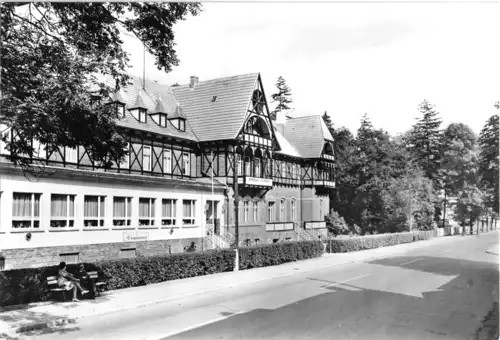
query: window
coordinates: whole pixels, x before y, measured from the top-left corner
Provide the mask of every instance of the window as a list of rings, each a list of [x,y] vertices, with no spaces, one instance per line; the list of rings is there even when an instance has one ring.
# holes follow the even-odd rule
[[[243,202],[244,204],[244,222],[248,222],[249,220],[249,201],[245,201]]]
[[[258,221],[258,202],[254,202],[256,201],[252,202],[253,210],[253,221],[256,222]]]
[[[190,154],[186,153],[183,153],[183,174],[187,176],[190,176]]]
[[[40,228],[40,199],[41,195],[33,193],[13,193],[13,202],[12,225],[13,228]]]
[[[113,226],[130,226],[131,222],[131,197],[113,197]]]
[[[324,220],[323,211],[323,199],[320,199],[319,212],[319,219],[320,221]]]
[[[292,199],[291,202],[291,215],[292,221],[296,221],[296,200]]]
[[[136,248],[125,248],[120,250],[120,258],[135,258],[137,254],[136,253]]]
[[[146,123],[147,121],[147,110],[143,108],[139,108],[138,111],[139,117],[139,121],[143,123]]]
[[[245,176],[251,176],[251,161],[249,157],[245,157],[244,159],[245,163]]]
[[[171,173],[172,171],[172,157],[171,150],[164,149],[163,158],[163,172],[166,173]]]
[[[51,219],[50,226],[53,228],[74,227],[75,195],[57,194],[51,194]]]
[[[77,149],[75,148],[65,147],[65,162],[70,163],[77,163]]]
[[[60,254],[60,260],[61,262],[65,262],[67,264],[75,264],[79,263],[79,253],[66,253],[64,254]]]
[[[273,201],[269,202],[268,203],[268,222],[274,222],[275,220],[275,202],[271,202]]]
[[[127,169],[129,168],[130,150],[130,144],[128,144],[125,148],[126,154],[124,157],[123,161],[119,163],[120,170],[121,169]]]
[[[241,156],[240,154],[236,154],[236,165],[238,173],[238,176],[242,176],[243,174],[243,170]]]
[[[179,119],[178,126],[179,126],[179,130],[181,131],[185,131],[185,121],[183,119]]]
[[[255,158],[254,161],[254,177],[261,177],[261,173],[260,169],[261,167],[261,163],[259,158]]]
[[[143,171],[151,171],[151,147],[149,146],[143,146]]]
[[[183,224],[186,225],[190,225],[195,224],[195,200],[183,200]]]
[[[120,118],[124,118],[125,116],[125,105],[121,103],[116,103],[116,104],[115,108],[117,113]]]
[[[176,200],[172,199],[163,199],[162,202],[162,225],[176,225]]]
[[[33,151],[33,157],[36,158],[42,159],[46,159],[46,150],[45,145],[42,144],[38,141],[34,139],[32,145],[34,150]]]
[[[167,126],[167,116],[164,114],[160,114],[159,116],[159,120],[160,126],[165,127]]]
[[[273,176],[272,165],[273,163],[271,158],[268,158],[267,163],[267,174],[270,178],[271,177]]]
[[[286,214],[285,216],[286,210],[285,206],[286,202],[286,201],[283,197],[280,202],[280,221],[286,221]]]
[[[151,226],[155,224],[155,199],[149,198],[139,198],[139,226]]]
[[[104,227],[105,207],[105,196],[87,196],[87,194],[84,198],[84,227]]]

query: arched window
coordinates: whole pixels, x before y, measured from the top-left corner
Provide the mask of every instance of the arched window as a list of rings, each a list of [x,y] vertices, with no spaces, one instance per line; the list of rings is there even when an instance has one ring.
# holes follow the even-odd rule
[[[262,177],[262,173],[261,169],[262,163],[262,153],[260,149],[257,149],[254,154],[253,164],[254,168],[253,171],[254,177]]]
[[[284,198],[283,197],[280,201],[280,205],[279,210],[280,208],[280,214],[279,214],[281,223],[286,221],[286,199]]]
[[[253,166],[252,167],[253,152],[251,148],[249,147],[247,147],[245,151],[244,158],[244,167],[245,165],[244,174],[246,176],[252,176],[253,172],[252,170]]]

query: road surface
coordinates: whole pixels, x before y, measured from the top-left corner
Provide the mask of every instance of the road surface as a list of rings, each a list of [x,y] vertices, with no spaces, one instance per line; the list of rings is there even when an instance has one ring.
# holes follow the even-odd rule
[[[415,340],[434,339],[473,339],[483,320],[498,299],[499,272],[498,267],[498,256],[485,251],[498,244],[498,232],[478,236],[455,236],[456,240],[445,245],[435,245],[396,256],[363,263],[349,264],[302,273],[217,292],[98,317],[86,318],[60,328],[36,331],[20,338],[24,339],[123,339],[173,340],[192,339],[409,339]]]

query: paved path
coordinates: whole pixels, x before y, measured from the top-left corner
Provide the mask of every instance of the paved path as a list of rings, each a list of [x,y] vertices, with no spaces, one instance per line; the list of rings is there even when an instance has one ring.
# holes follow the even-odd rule
[[[432,241],[356,253],[327,256],[321,259],[237,273],[228,273],[125,290],[105,296],[106,301],[94,302],[101,313],[107,312],[101,306],[119,298],[134,297],[152,294],[159,294],[158,300],[169,298],[164,302],[95,317],[86,317],[64,326],[47,328],[13,337],[35,339],[224,339],[473,339],[476,331],[498,297],[498,257],[484,251],[498,244],[498,232],[478,236],[438,238]],[[80,304],[79,309],[87,308],[85,304]],[[73,304],[66,304],[69,311]]]

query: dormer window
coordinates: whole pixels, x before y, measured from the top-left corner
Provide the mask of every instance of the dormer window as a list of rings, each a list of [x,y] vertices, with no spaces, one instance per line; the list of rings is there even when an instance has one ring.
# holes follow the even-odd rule
[[[125,116],[125,104],[116,102],[111,104],[116,113],[119,118],[124,118]]]
[[[166,127],[167,125],[167,115],[165,114],[160,114],[159,117],[159,125],[162,127]]]
[[[177,128],[177,130],[184,132],[186,129],[186,125],[185,120],[186,118],[181,107],[179,103],[178,103],[174,113],[170,116],[171,118],[169,119],[173,125]]]
[[[138,121],[142,123],[146,123],[147,121],[147,109],[143,99],[141,93],[139,93],[136,98],[135,102],[131,107],[129,110],[132,114]]]
[[[178,128],[179,130],[184,132],[185,130],[185,123],[184,119],[178,119]]]
[[[147,121],[147,110],[143,108],[139,108],[138,111],[138,115],[139,119],[138,120],[143,123],[146,123]]]

